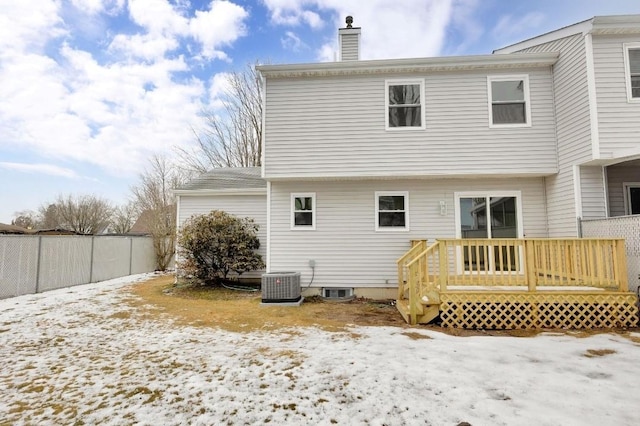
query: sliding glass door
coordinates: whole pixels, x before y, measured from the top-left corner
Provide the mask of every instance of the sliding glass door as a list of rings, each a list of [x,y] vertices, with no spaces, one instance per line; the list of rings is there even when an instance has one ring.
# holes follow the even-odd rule
[[[521,216],[519,204],[519,194],[515,193],[462,193],[456,195],[456,207],[457,237],[464,239],[512,239],[522,237],[521,226]],[[515,246],[507,244],[496,244],[492,247],[471,241],[463,246],[461,255],[463,271],[494,272],[517,271],[521,263],[519,258],[520,254]]]

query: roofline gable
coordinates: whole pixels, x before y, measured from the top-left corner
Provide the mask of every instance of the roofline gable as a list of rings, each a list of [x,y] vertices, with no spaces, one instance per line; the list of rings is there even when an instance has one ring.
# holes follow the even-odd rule
[[[578,34],[584,35],[591,34],[601,35],[602,34],[625,34],[640,33],[640,15],[613,15],[609,16],[598,16],[549,32],[494,50],[493,54],[512,54],[519,51],[536,46]]]

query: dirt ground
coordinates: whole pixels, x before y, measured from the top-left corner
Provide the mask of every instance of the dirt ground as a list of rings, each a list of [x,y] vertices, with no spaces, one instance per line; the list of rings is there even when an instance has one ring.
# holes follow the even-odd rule
[[[378,301],[363,299],[357,299],[347,302],[328,302],[317,297],[307,298],[300,307],[261,306],[261,292],[237,291],[217,287],[189,286],[181,283],[175,284],[175,275],[161,275],[157,277],[131,287],[130,291],[139,297],[128,302],[147,309],[150,314],[167,314],[179,323],[187,325],[215,327],[238,332],[242,331],[271,330],[304,326],[315,326],[328,331],[347,331],[352,326],[389,326],[407,328],[429,329],[459,336],[474,335],[503,335],[527,337],[539,334],[540,330],[471,330],[444,328],[437,325],[426,325],[408,326],[394,305],[392,300]],[[553,330],[554,332],[571,334],[577,337],[583,337],[612,330],[575,330],[571,331]],[[633,330],[613,330],[617,333],[628,336],[629,331],[640,331],[638,328]]]

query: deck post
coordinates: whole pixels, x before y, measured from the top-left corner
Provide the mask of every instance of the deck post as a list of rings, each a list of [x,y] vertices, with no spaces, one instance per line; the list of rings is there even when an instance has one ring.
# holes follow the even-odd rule
[[[438,275],[439,277],[440,291],[446,291],[447,287],[448,275],[449,271],[448,269],[448,265],[447,246],[445,241],[438,241],[439,248],[439,271]]]
[[[525,277],[526,283],[530,292],[536,292],[536,285],[535,244],[535,240],[525,240],[524,242],[526,263],[525,272]]]
[[[624,292],[628,291],[628,284],[627,267],[626,256],[625,243],[624,239],[618,239],[614,241],[616,250],[617,264],[617,268],[616,273],[619,284],[619,291]]]

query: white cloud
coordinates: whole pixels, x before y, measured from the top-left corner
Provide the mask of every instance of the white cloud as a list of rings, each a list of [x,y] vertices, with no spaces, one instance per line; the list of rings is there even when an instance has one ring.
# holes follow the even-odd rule
[[[540,12],[530,12],[521,17],[515,17],[512,15],[507,15],[501,16],[492,31],[493,37],[499,40],[510,40],[519,35],[527,32],[532,29],[538,28],[545,20],[545,15]]]
[[[128,6],[131,19],[136,23],[152,34],[161,34],[165,33],[172,34],[182,34],[187,33],[188,25],[188,19],[180,14],[180,9],[176,8],[166,0],[129,0]]]
[[[336,29],[334,38],[320,47],[318,54],[319,59],[325,61],[334,61],[337,44],[337,28],[345,26],[344,18],[348,15],[354,16],[354,26],[362,27],[361,50],[361,59],[372,59],[432,56],[440,54],[444,41],[445,31],[452,18],[455,0],[404,0],[400,8],[397,1],[381,0],[372,0],[365,2],[357,0],[305,0],[301,1],[285,0],[263,0],[271,14],[272,21],[277,24],[286,25],[303,22],[313,28],[314,26],[306,16],[310,13],[318,16],[318,21],[322,22],[319,13],[329,14]]]
[[[179,43],[176,38],[169,36],[145,34],[135,34],[131,35],[123,34],[116,34],[109,46],[109,50],[116,52],[121,52],[130,57],[135,58],[141,58],[147,60],[157,60],[163,58],[166,53],[174,50],[179,47]]]
[[[62,36],[67,32],[59,15],[60,9],[60,3],[54,0],[24,0],[20,1],[4,1],[0,7],[0,59],[16,52],[21,52],[28,48],[39,52],[49,40]]]
[[[0,162],[0,167],[5,169],[14,170],[21,172],[30,173],[44,174],[53,176],[57,176],[75,179],[79,177],[77,173],[70,169],[48,164],[30,164],[24,163],[4,162]]]
[[[104,12],[111,14],[115,13],[123,8],[124,0],[71,0],[71,4],[79,10],[90,15],[95,15]]]
[[[209,95],[203,81],[189,75],[189,63],[206,58],[226,58],[221,48],[230,44],[245,33],[244,21],[249,16],[244,9],[227,1],[213,1],[189,18],[185,1],[171,4],[165,0],[131,0],[128,4],[130,17],[139,27],[135,33],[103,34],[108,50],[94,53],[79,49],[73,42],[74,20],[89,16],[98,20],[124,6],[123,0],[75,2],[81,11],[64,15],[57,1],[38,0],[33,3],[12,1],[0,14],[0,146],[18,152],[30,152],[49,159],[64,159],[95,165],[115,176],[134,175],[153,153],[169,152],[177,145],[188,145],[194,141],[190,128],[200,120],[199,115]],[[189,58],[183,49],[189,40],[196,40],[202,51]],[[216,101],[217,95],[212,92],[212,101]]]
[[[226,59],[227,55],[218,49],[219,46],[227,45],[246,34],[246,28],[243,21],[248,17],[247,11],[235,4],[225,1],[220,1],[216,0],[211,2],[209,11],[195,11],[195,17],[189,21],[189,27],[191,35],[202,44],[202,53],[204,57],[211,58]]]
[[[231,87],[230,83],[231,73],[216,73],[210,80],[209,89],[209,99],[208,106],[213,109],[220,109],[223,105],[223,98],[225,98],[226,93],[230,93]]]
[[[295,52],[308,48],[308,47],[294,32],[290,31],[286,31],[284,36],[281,40],[282,47],[288,50],[291,50]]]
[[[296,26],[305,24],[315,29],[321,28],[324,24],[319,14],[315,12],[304,8],[314,6],[318,2],[314,0],[262,0],[271,13],[271,21],[279,25]]]

